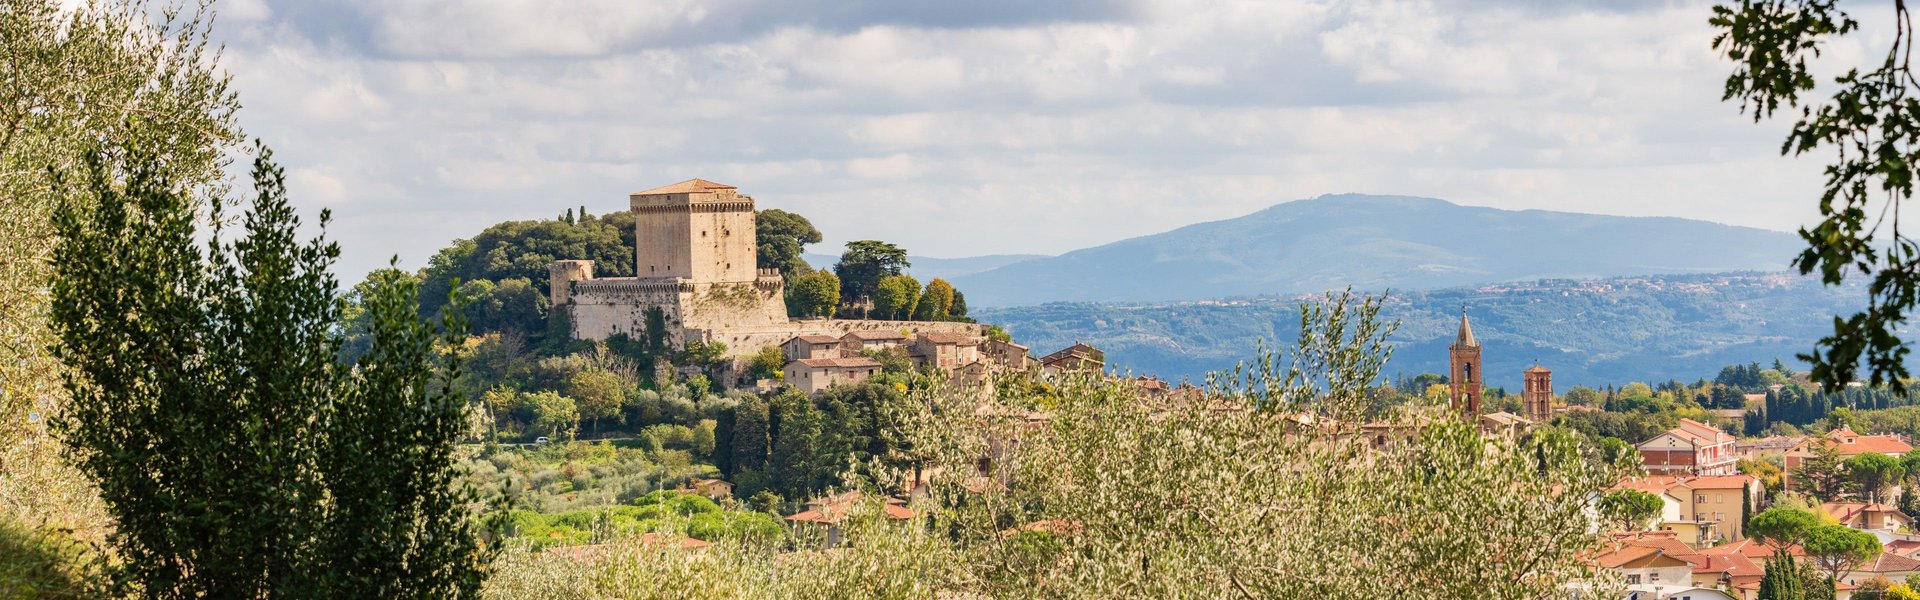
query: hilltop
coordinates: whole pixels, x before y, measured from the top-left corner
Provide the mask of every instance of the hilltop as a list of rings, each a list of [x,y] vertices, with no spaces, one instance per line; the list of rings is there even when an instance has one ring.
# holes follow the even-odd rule
[[[1432,198],[1343,194],[1283,203],[1242,217],[1198,224],[1049,257],[1029,259],[954,278],[974,307],[1028,305],[1049,302],[1150,302],[1272,294],[1310,293],[1349,286],[1373,290],[1427,289],[1546,278],[1586,278],[1661,274],[1783,270],[1801,244],[1792,234],[1678,218],[1609,216],[1536,210],[1515,211],[1459,205]]]
[[[1815,279],[1777,273],[1734,273],[1730,274],[1623,277],[1588,280],[1550,280],[1393,293],[1385,303],[1384,316],[1401,321],[1387,373],[1445,372],[1446,345],[1453,337],[1461,306],[1468,307],[1477,338],[1484,346],[1488,384],[1518,390],[1521,370],[1537,362],[1554,370],[1556,387],[1614,384],[1625,381],[1691,380],[1728,364],[1791,358],[1830,330],[1829,315],[1858,310],[1864,292],[1856,285],[1828,289]],[[1207,370],[1224,369],[1251,355],[1256,341],[1291,343],[1298,327],[1297,303],[1307,296],[1267,296],[1254,298],[1163,303],[1055,303],[1036,306],[975,310],[978,319],[1003,326],[1024,342],[1047,348],[1082,340],[1106,350],[1110,365],[1168,378],[1201,380]]]

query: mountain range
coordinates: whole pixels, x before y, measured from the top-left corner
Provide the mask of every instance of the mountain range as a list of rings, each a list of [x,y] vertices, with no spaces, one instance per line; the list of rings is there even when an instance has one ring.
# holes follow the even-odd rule
[[[1523,369],[1537,363],[1553,370],[1556,387],[1712,378],[1723,365],[1782,359],[1793,365],[1795,354],[1811,350],[1816,339],[1831,332],[1831,316],[1860,310],[1867,295],[1858,280],[1834,288],[1794,274],[1748,272],[1520,282],[1392,293],[1383,298],[1382,316],[1400,323],[1390,340],[1395,350],[1385,374],[1445,373],[1448,344],[1452,342],[1464,306],[1482,350],[1488,384],[1518,391]],[[1252,358],[1258,344],[1291,345],[1298,333],[1300,302],[1316,295],[1290,295],[1224,300],[1153,303],[1053,303],[1033,306],[975,309],[972,314],[982,321],[1000,325],[1039,356],[1082,340],[1105,350],[1111,367],[1173,380],[1202,381],[1207,371],[1229,369],[1238,361]]]
[[[1340,194],[1282,203],[1242,217],[1198,224],[1049,257],[1024,255],[959,259],[913,259],[916,270],[938,271],[966,293],[971,307],[1032,305],[1048,302],[1150,302],[1318,292],[1350,286],[1366,290],[1432,289],[1492,282],[1691,273],[1784,270],[1802,244],[1793,234],[1679,218],[1610,216],[1537,210],[1517,211],[1459,205],[1433,198]]]

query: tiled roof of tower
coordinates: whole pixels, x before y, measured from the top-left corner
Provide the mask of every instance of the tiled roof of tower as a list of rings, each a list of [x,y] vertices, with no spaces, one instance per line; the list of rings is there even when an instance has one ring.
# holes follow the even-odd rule
[[[724,189],[738,189],[734,186],[728,185],[697,178],[696,178],[635,193],[634,195],[645,195],[695,193]]]
[[[1535,365],[1525,370],[1525,372],[1530,373],[1549,373],[1551,370],[1539,365]]]

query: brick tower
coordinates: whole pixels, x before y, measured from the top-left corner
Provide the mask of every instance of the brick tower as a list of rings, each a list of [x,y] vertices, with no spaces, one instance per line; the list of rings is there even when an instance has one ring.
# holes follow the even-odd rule
[[[1553,398],[1551,379],[1551,371],[1539,365],[1535,365],[1524,372],[1523,404],[1526,418],[1535,423],[1543,423],[1551,419],[1553,414],[1552,404]]]
[[[1451,407],[1471,420],[1480,414],[1484,376],[1481,361],[1481,348],[1473,336],[1464,306],[1456,338],[1453,344],[1449,346]]]

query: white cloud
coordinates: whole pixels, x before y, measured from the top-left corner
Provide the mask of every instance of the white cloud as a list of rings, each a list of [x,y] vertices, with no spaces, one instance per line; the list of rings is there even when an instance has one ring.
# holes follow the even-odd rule
[[[397,254],[414,267],[447,242],[501,220],[548,217],[583,204],[595,212],[619,210],[630,191],[696,176],[735,184],[767,206],[798,210],[822,228],[830,243],[887,238],[930,256],[1061,251],[1248,212],[1287,200],[1348,191],[1426,195],[1476,205],[1702,218],[1786,230],[1808,219],[1819,183],[1817,163],[1776,157],[1785,123],[1755,125],[1717,98],[1727,67],[1708,46],[1705,5],[1657,2],[1599,10],[1578,6],[1454,2],[1196,1],[1034,3],[984,0],[968,11],[943,2],[777,3],[761,0],[470,4],[431,0],[367,1],[338,5],[281,2],[229,7],[218,33],[231,39],[226,62],[236,75],[247,131],[266,140],[289,167],[296,200],[338,206],[333,235],[344,244],[348,278]],[[1871,26],[1866,39],[1834,46],[1831,58],[1864,57],[1882,33]]]

